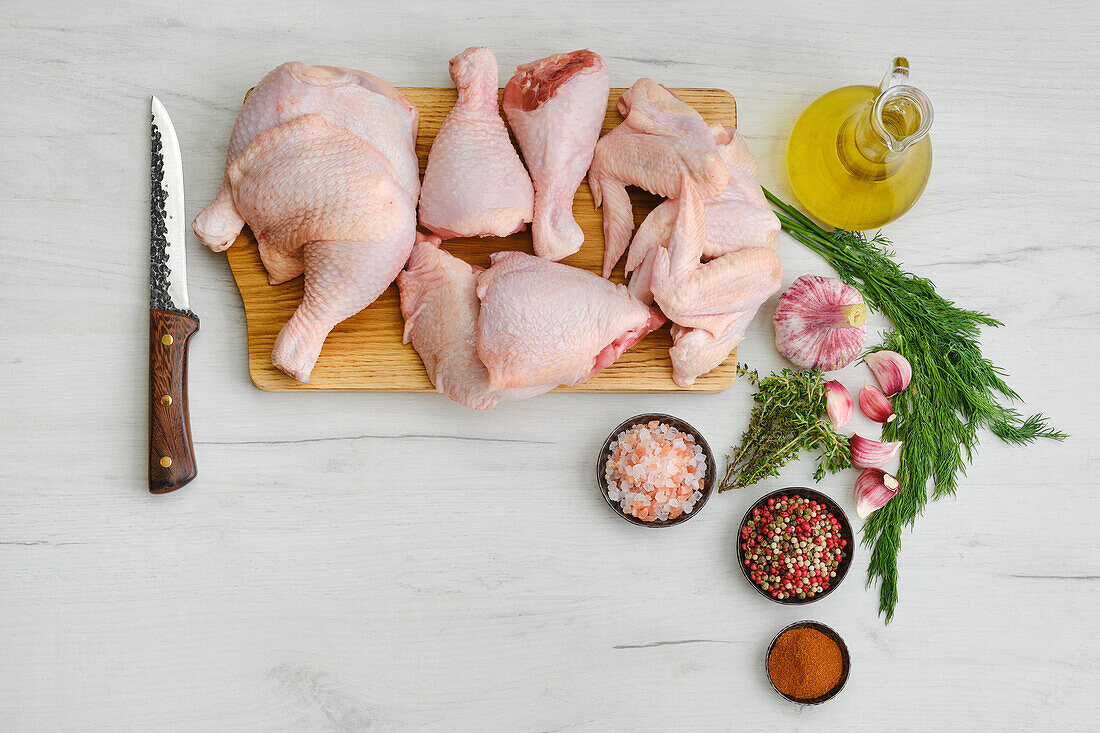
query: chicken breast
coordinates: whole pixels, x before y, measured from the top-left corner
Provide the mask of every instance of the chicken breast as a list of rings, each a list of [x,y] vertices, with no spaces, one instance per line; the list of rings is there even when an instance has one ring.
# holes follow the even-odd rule
[[[573,217],[572,208],[575,193],[589,168],[607,110],[610,76],[600,56],[587,49],[570,53],[558,54],[520,66],[504,88],[503,109],[519,144],[533,183],[535,193],[532,232],[535,255],[556,261],[577,252],[584,241],[584,233]]]
[[[681,181],[686,177],[704,197],[716,197],[728,186],[728,169],[718,152],[711,130],[696,111],[667,89],[651,79],[644,78],[639,80],[619,98],[618,108],[625,120],[598,142],[588,177],[595,204],[603,207],[604,254],[603,275],[607,278],[629,244],[634,225],[633,213],[626,186],[633,185],[667,198],[679,197]]]
[[[437,390],[465,406],[476,409],[488,409],[500,401],[525,399],[550,390],[557,385],[547,384],[525,389],[507,389],[491,391],[488,386],[488,371],[477,355],[478,322],[481,305],[477,295],[478,272],[482,271],[451,255],[430,241],[415,244],[405,270],[397,276],[402,314],[405,322],[404,343],[411,343],[421,357],[427,374]]]
[[[629,295],[624,286],[614,284],[590,272],[515,251],[493,253],[491,267],[479,275],[477,293],[481,303],[477,346],[478,356],[489,372],[489,390],[580,384],[595,375],[665,321],[662,315]]]
[[[450,61],[450,74],[458,89],[457,102],[444,121],[431,147],[422,185],[419,213],[421,224],[443,238],[479,236],[505,236],[523,229],[533,216],[534,192],[530,178],[512,144],[498,109],[498,70],[495,55],[486,47],[470,47]]]

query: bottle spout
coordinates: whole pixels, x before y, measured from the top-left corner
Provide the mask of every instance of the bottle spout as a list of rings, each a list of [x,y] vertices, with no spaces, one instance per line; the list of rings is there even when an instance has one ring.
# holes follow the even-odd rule
[[[896,57],[880,83],[879,94],[875,100],[870,114],[871,124],[877,138],[894,154],[901,153],[927,135],[933,122],[933,111],[930,99],[920,90],[909,83],[909,61],[904,57]]]
[[[880,93],[883,93],[892,87],[900,85],[907,84],[909,79],[909,63],[907,57],[895,57],[892,62],[890,67],[884,76],[879,86]]]

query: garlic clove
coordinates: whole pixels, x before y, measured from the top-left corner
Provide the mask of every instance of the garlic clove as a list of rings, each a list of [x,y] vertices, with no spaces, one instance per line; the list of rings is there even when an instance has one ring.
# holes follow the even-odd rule
[[[773,319],[776,346],[780,354],[799,367],[827,371],[839,369],[851,363],[861,350],[866,339],[867,306],[858,290],[836,279],[810,275],[800,277],[780,296]]]
[[[912,371],[910,362],[903,356],[895,351],[881,350],[867,354],[863,359],[864,363],[870,368],[886,396],[893,396],[905,390],[911,381]]]
[[[849,440],[852,457],[852,466],[858,468],[880,468],[894,458],[903,442],[882,442],[870,439],[854,434]]]
[[[899,481],[893,476],[877,468],[867,468],[860,474],[855,483],[854,492],[857,514],[861,519],[865,519],[873,513],[884,506],[897,495],[900,487]]]
[[[826,393],[826,413],[831,423],[838,429],[849,421],[853,413],[853,402],[849,392],[839,381],[832,380],[825,383]]]
[[[879,423],[887,423],[896,419],[896,413],[889,400],[879,388],[871,385],[865,385],[858,394],[858,404],[863,414],[870,419]]]

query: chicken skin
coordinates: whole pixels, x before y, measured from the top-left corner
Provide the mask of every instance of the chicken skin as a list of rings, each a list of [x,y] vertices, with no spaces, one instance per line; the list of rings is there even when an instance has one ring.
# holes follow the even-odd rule
[[[667,89],[651,79],[645,78],[639,80],[619,98],[618,109],[624,121],[598,141],[588,177],[596,207],[603,206],[604,255],[603,274],[607,278],[629,244],[634,225],[633,213],[626,186],[633,185],[667,198],[677,198],[680,194],[681,179],[687,177],[703,197],[716,197],[727,187],[728,169],[718,152],[711,130],[696,111]]]
[[[519,144],[532,179],[535,193],[532,231],[534,251],[537,256],[556,261],[578,252],[584,240],[583,231],[573,217],[572,208],[575,193],[590,165],[606,112],[611,78],[600,56],[586,49],[570,53],[554,55],[520,66],[504,88],[503,107],[509,124]]]
[[[335,325],[371,304],[390,284],[406,262],[415,239],[415,211],[407,190],[399,183],[392,165],[374,146],[319,114],[307,114],[259,133],[227,169],[227,182],[216,198],[195,220],[196,233],[239,232],[247,222],[257,240],[259,253],[273,285],[305,273],[305,292],[302,302],[277,337],[272,354],[273,364],[300,382],[307,382],[327,335]],[[224,235],[214,237],[213,249],[227,249]]]
[[[633,298],[622,285],[616,285],[591,272],[514,251],[493,253],[491,267],[479,275],[477,293],[481,301],[477,346],[478,356],[489,372],[489,390],[552,387],[582,383],[616,360],[624,352],[665,321],[662,315]]]
[[[761,305],[780,288],[782,273],[780,261],[774,249],[767,246],[745,248],[726,253],[705,263],[701,261],[706,242],[705,209],[703,200],[685,175],[676,215],[668,247],[657,248],[653,266],[651,283],[653,298],[665,315],[677,325],[673,330],[674,345],[670,350],[674,381],[683,388],[692,385],[695,379],[723,362],[743,336],[748,325]]]
[[[486,410],[501,401],[525,399],[550,390],[557,385],[538,385],[533,388],[490,390],[488,372],[477,353],[478,324],[481,305],[477,295],[478,274],[482,271],[440,249],[436,243],[420,242],[415,245],[405,270],[397,276],[402,313],[405,323],[403,342],[412,344],[420,356],[430,380],[439,392],[470,408]]]
[[[718,149],[729,170],[729,179],[726,189],[717,196],[704,200],[706,237],[702,253],[704,258],[711,258],[742,249],[754,247],[775,247],[780,229],[779,221],[766,200],[757,180],[757,166],[742,137],[732,128],[715,125],[712,129]],[[658,205],[640,225],[628,251],[625,269],[626,274],[634,273],[629,285],[631,292],[645,302],[652,302],[649,285],[656,248],[667,246],[676,216],[679,201],[671,199]]]
[[[477,236],[506,236],[523,229],[533,216],[534,192],[531,180],[512,144],[498,108],[498,71],[496,58],[487,47],[470,47],[450,61],[450,74],[458,89],[458,100],[442,124],[432,145],[423,179],[419,208],[420,224],[444,239]]]

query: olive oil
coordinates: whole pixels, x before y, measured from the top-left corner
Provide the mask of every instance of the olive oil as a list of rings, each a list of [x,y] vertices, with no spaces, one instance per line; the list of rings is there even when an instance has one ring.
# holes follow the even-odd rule
[[[931,171],[931,143],[927,135],[932,116],[931,105],[926,96],[914,87],[897,82],[908,80],[908,61],[899,57],[878,88],[867,85],[848,86],[831,91],[814,101],[802,114],[791,133],[787,150],[787,170],[794,193],[809,213],[831,226],[853,230],[863,230],[879,227],[905,213],[921,195]]]

